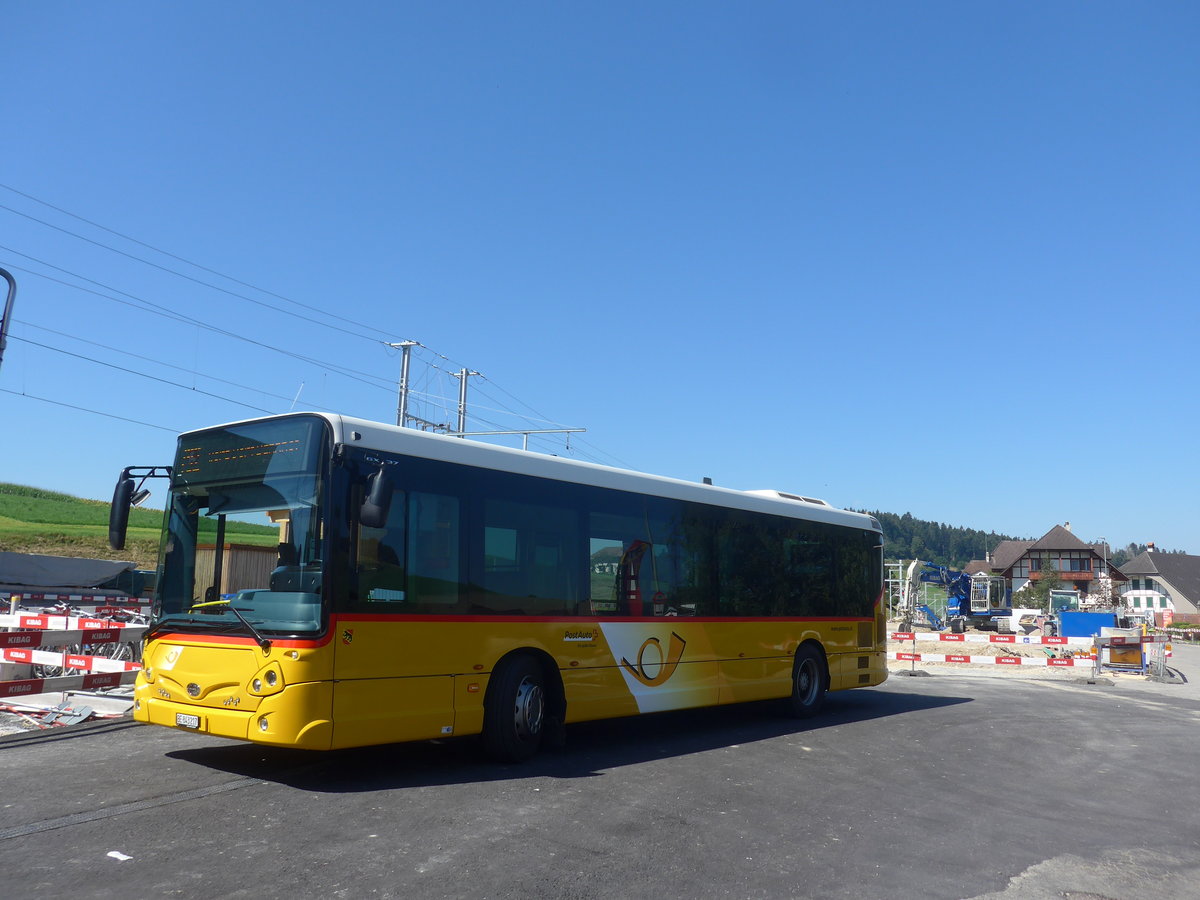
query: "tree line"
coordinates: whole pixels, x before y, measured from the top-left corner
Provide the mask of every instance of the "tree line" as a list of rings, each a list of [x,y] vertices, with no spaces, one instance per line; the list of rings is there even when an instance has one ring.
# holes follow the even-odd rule
[[[884,536],[884,550],[886,558],[894,560],[918,559],[961,570],[972,560],[984,559],[1001,542],[1007,540],[1032,540],[988,531],[944,524],[915,518],[911,513],[898,514],[863,510],[880,521]],[[1146,544],[1130,543],[1123,547],[1111,547],[1109,558],[1114,566],[1120,567],[1148,549]],[[1180,550],[1167,551],[1156,548],[1155,552],[1178,554],[1185,553]]]
[[[960,570],[971,560],[982,559],[1002,541],[1021,539],[993,532],[917,519],[910,513],[898,514],[879,511],[865,511],[880,522],[884,536],[885,558],[904,560],[918,559]]]

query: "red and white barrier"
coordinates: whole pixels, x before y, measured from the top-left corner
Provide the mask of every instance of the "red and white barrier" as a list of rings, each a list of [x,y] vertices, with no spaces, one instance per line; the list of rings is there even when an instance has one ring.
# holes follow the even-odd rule
[[[16,592],[5,592],[6,596],[21,602],[42,603],[66,603],[74,605],[84,605],[99,604],[139,607],[148,606],[152,602],[146,598],[123,595],[99,594],[71,594]]]
[[[141,664],[130,660],[113,659],[108,657],[35,649],[2,649],[0,653],[0,661],[21,664],[55,666],[87,672],[135,672],[141,668]]]
[[[1165,644],[1165,656],[1170,659],[1173,655],[1169,636],[1161,634],[1101,637],[1029,636],[1002,634],[989,635],[928,632],[890,632],[889,640],[902,642],[935,641],[949,643],[981,643],[1010,645],[1091,647],[1095,649],[1111,646],[1135,646],[1141,644]],[[971,657],[972,660],[987,664],[991,659],[987,657]],[[966,658],[954,656],[947,660],[935,660],[958,662]],[[933,656],[925,653],[925,660],[934,661]],[[1043,664],[1038,661],[1027,664],[1038,665]]]
[[[120,629],[114,628],[41,631],[27,631],[0,633],[0,648],[30,648],[50,646],[66,646],[74,644],[132,643],[138,641],[145,632],[145,626],[129,629]]]
[[[136,678],[136,672],[114,672],[63,676],[47,678],[27,679],[5,682],[0,682],[0,698],[31,696],[44,693],[64,691],[92,690],[115,687],[133,683]]]
[[[24,678],[0,682],[0,698],[18,698],[54,692],[104,689],[132,684],[141,665],[133,661],[70,651],[97,645],[134,643],[140,641],[147,628],[143,625],[133,626],[103,618],[85,616],[13,612],[0,616],[0,629],[20,629],[16,630],[0,630],[0,662],[23,666],[38,665],[77,670],[77,673],[44,678]],[[38,599],[57,597],[61,598],[67,595],[38,595]],[[75,601],[89,595],[69,595]],[[116,598],[106,596],[99,599],[109,602]]]
[[[930,632],[890,632],[889,639],[895,641],[933,641],[957,643],[975,643],[1045,645],[1056,646],[1090,646],[1100,642],[1116,645],[1130,645],[1143,643],[1170,642],[1170,636],[1161,634],[1150,634],[1138,636],[1118,636],[1098,638],[1094,636],[1082,637],[1052,636],[1023,636],[1012,634],[965,634]]]
[[[965,634],[930,632],[891,632],[888,638],[894,641],[936,641],[950,643],[986,643],[995,644],[1065,646],[1092,646],[1093,638],[1056,636],[1023,636],[1012,634]]]
[[[0,614],[0,628],[35,629],[50,631],[57,631],[73,629],[144,629],[144,626],[131,625],[106,618],[45,614],[14,613],[16,614]],[[123,638],[127,640],[136,638]]]
[[[933,662],[1010,666],[1057,667],[1095,667],[1095,657],[1040,658],[1036,657],[1008,656],[977,656],[945,654],[911,653],[892,651],[887,654],[889,659],[900,661]]]

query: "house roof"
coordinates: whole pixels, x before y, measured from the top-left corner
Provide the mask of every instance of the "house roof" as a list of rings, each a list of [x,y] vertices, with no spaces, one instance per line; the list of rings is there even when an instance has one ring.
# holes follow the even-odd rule
[[[1031,548],[1034,542],[1026,540],[1006,540],[997,545],[992,555],[992,570],[1003,571],[1009,569]]]
[[[1041,538],[1034,542],[1029,549],[1048,550],[1085,550],[1090,549],[1095,551],[1095,547],[1084,542],[1066,528],[1060,525],[1056,525]]]
[[[964,570],[967,574],[991,574],[994,564],[986,560],[970,560],[967,564]]]
[[[1024,556],[1032,550],[1047,551],[1070,551],[1089,550],[1103,560],[1111,555],[1106,545],[1102,543],[1090,544],[1083,541],[1062,525],[1056,525],[1040,538],[1035,541],[1007,540],[998,544],[992,554],[991,570],[1001,572],[1009,570]],[[1110,563],[1109,568],[1111,576],[1118,581],[1124,580],[1122,572]]]
[[[1140,554],[1121,568],[1127,576],[1137,577],[1151,575],[1158,575],[1192,604],[1200,607],[1200,556],[1182,554],[1147,552]]]
[[[1133,576],[1152,575],[1159,574],[1156,564],[1156,557],[1160,557],[1160,554],[1145,551],[1140,554],[1129,561],[1122,567],[1126,574]]]

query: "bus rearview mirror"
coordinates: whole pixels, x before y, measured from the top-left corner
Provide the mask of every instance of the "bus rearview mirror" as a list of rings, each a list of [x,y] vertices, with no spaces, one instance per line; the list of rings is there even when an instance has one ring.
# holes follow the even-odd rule
[[[123,550],[125,546],[128,520],[136,482],[124,472],[116,484],[110,509],[108,540],[111,548],[115,550]]]
[[[383,528],[386,524],[392,496],[392,487],[390,478],[382,465],[368,477],[366,493],[360,512],[360,522],[364,527],[375,528]]]

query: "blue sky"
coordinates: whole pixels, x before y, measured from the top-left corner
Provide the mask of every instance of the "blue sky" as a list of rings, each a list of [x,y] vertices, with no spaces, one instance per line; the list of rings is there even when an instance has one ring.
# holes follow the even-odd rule
[[[416,339],[414,412],[440,421],[453,414],[457,369],[471,367],[469,428],[585,426],[586,435],[535,439],[533,448],[741,489],[772,487],[815,494],[834,502],[1033,538],[1067,520],[1081,538],[1200,551],[1196,466],[1200,157],[1200,8],[1193,4],[1079,2],[605,3],[209,3],[11,4],[6,10],[0,161],[0,264],[19,280],[9,344],[0,369],[0,479],[106,499],[122,466],[169,463],[174,431],[294,408],[326,408],[391,422],[399,357],[385,342]]]

